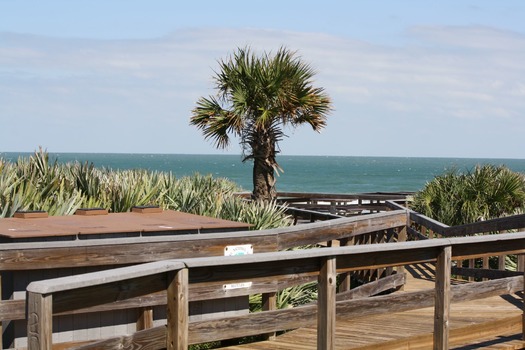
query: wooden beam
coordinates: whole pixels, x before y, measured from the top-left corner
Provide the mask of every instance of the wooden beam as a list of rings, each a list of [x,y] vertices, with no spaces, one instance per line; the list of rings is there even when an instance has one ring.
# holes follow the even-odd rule
[[[28,313],[27,332],[28,350],[48,350],[52,349],[52,294],[41,294],[29,292],[27,300]]]
[[[167,319],[167,325],[166,348],[169,350],[182,350],[188,348],[188,334],[189,314],[188,281],[188,268],[184,268],[177,271],[169,272],[169,282],[167,290],[167,302],[168,306]]]
[[[136,326],[136,330],[138,331],[151,328],[153,327],[153,308],[151,307],[143,307],[138,310],[139,313]]]
[[[189,344],[196,344],[214,340],[220,340],[298,328],[315,326],[316,321],[317,305],[311,305],[287,309],[255,313],[239,316],[192,322],[189,325]],[[358,317],[406,311],[433,306],[434,288],[422,291],[402,293],[346,301],[336,302],[337,314],[343,317]],[[515,293],[523,288],[523,276],[511,278],[452,286],[452,302],[463,302],[498,295]],[[122,337],[117,337],[105,340],[81,347],[78,349],[102,349],[103,345],[112,348],[122,348],[132,343],[137,349],[149,345],[154,348],[153,343],[159,348],[166,345],[166,326],[159,326]]]
[[[317,349],[326,350],[334,349],[335,343],[336,303],[336,257],[327,257],[321,259],[321,267],[319,276],[317,322]]]
[[[454,275],[464,276],[478,278],[497,279],[517,276],[521,276],[522,273],[515,271],[499,270],[491,269],[469,268],[456,267],[452,267],[451,272]]]
[[[397,289],[401,287],[405,284],[406,278],[406,274],[401,274],[397,273],[380,279],[343,292],[338,293],[336,296],[336,301],[349,300],[370,297],[391,289]]]
[[[450,290],[451,268],[451,247],[447,246],[442,248],[438,256],[436,266],[435,297],[434,322],[434,333],[433,350],[447,350],[449,347],[449,323],[450,303],[451,295]]]
[[[525,214],[521,214],[508,217],[499,218],[456,226],[448,227],[443,235],[448,237],[459,236],[474,235],[472,234],[491,232],[508,230],[517,229],[525,227]]]
[[[262,296],[262,310],[265,311],[270,311],[277,310],[277,293],[275,292],[271,292],[269,293],[263,293]],[[268,340],[275,340],[276,336],[276,332],[271,332],[266,334],[265,335],[265,339]]]

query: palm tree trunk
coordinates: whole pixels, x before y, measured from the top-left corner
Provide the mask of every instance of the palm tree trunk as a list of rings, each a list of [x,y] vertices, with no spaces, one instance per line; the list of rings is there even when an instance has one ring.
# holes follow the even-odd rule
[[[267,139],[252,146],[254,158],[253,177],[253,188],[252,199],[257,200],[270,201],[275,199],[277,195],[275,184],[276,183],[274,169],[277,164],[275,158],[275,146],[273,141]]]

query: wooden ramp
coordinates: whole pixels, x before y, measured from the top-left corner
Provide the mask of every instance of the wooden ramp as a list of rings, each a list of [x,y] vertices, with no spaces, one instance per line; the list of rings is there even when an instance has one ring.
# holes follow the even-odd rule
[[[522,304],[521,297],[516,295],[505,295],[507,296],[492,297],[474,301],[452,304],[450,315],[450,348],[458,350],[477,349],[525,349],[525,343],[522,339]],[[433,307],[410,311],[351,319],[336,319],[336,349],[357,349],[361,350],[384,349],[432,349],[434,312]],[[274,340],[229,347],[227,349],[280,349],[297,350],[316,349],[316,326],[309,328],[303,328],[288,332],[279,336]],[[421,264],[407,267],[407,283],[404,291],[396,292],[400,293],[433,288],[434,284],[432,264]]]

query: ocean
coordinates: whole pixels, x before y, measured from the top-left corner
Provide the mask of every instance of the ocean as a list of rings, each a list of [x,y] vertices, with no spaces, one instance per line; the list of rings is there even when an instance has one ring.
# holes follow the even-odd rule
[[[436,176],[450,170],[470,171],[478,164],[504,165],[515,171],[525,173],[525,159],[486,159],[450,158],[379,157],[329,156],[292,156],[280,155],[277,159],[283,171],[277,178],[277,190],[289,192],[346,193],[417,191]],[[50,153],[50,158],[61,163],[76,161],[92,163],[97,167],[104,167],[114,169],[146,169],[152,171],[172,172],[177,178],[197,173],[230,179],[249,192],[252,188],[252,162],[242,163],[241,155],[197,155],[175,154],[118,154],[86,153]],[[33,153],[0,152],[0,158],[14,162],[20,157],[28,157]]]

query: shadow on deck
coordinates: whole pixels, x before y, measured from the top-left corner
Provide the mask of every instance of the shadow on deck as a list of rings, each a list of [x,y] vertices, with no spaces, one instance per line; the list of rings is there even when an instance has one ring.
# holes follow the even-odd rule
[[[452,304],[450,312],[450,348],[458,350],[479,349],[525,349],[525,343],[522,339],[522,300],[520,295],[513,294],[491,297],[480,300]],[[337,319],[335,341],[335,349],[357,349],[361,350],[384,349],[432,349],[433,341],[434,307],[421,309],[352,319]],[[291,331],[278,336],[273,340],[229,347],[226,349],[316,349],[317,331],[315,326]],[[404,293],[434,288],[435,276],[433,262],[406,266],[407,280],[404,290],[395,293]],[[451,284],[461,284],[469,282],[457,280]]]

